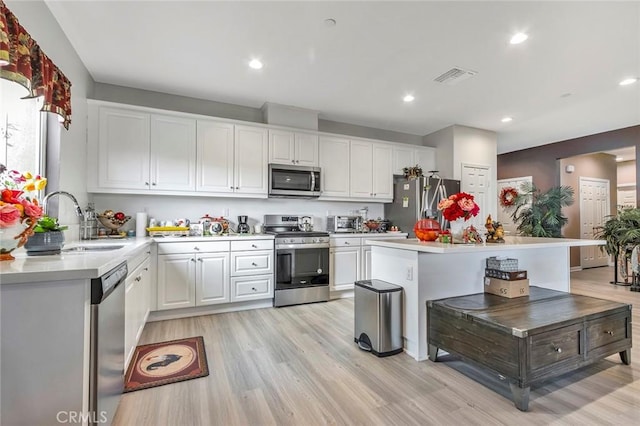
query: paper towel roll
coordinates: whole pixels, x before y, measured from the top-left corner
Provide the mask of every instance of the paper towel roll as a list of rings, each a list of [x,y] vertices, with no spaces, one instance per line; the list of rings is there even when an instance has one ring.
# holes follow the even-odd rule
[[[139,212],[137,213],[136,214],[136,237],[140,237],[141,238],[146,236],[147,218],[147,213],[143,212]]]

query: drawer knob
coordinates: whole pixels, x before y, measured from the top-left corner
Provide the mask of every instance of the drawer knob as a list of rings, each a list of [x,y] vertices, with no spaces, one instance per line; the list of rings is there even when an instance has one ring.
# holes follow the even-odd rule
[[[614,334],[614,332],[609,330],[608,330],[604,332],[606,333],[604,334],[607,334],[611,336],[615,335]]]
[[[348,242],[344,242],[345,245],[350,245],[350,243]]]
[[[252,287],[252,291],[256,292],[258,290],[254,287]]]
[[[251,262],[253,263],[251,265],[255,267],[258,266],[255,262]]]
[[[562,349],[559,347],[554,347],[554,351],[558,353],[562,353]]]
[[[201,249],[197,246],[195,246],[194,249],[195,251],[199,251]]]
[[[250,246],[253,248],[257,248],[257,245],[253,244]]]

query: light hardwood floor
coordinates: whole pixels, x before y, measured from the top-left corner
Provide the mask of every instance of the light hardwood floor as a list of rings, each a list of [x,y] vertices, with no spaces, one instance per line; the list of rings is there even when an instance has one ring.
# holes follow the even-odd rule
[[[511,401],[508,385],[453,359],[443,362],[417,362],[404,353],[381,359],[358,349],[353,340],[353,299],[342,299],[325,303],[274,309],[264,309],[151,323],[146,325],[140,344],[200,335],[204,336],[210,371],[209,377],[124,394],[114,420],[114,425],[313,425],[321,424],[418,425],[468,425],[472,424],[539,425],[544,424],[565,425],[637,424],[640,417],[640,348],[633,346],[630,366],[623,365],[617,355],[577,371],[532,387],[528,413],[519,412]],[[640,294],[608,283],[612,276],[611,268],[597,268],[572,273],[572,292],[633,304],[638,309],[633,311],[633,334],[640,337]]]

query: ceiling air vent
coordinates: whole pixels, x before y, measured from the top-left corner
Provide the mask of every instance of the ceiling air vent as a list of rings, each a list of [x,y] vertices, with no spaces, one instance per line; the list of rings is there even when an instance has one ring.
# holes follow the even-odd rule
[[[454,85],[473,76],[478,73],[475,71],[454,67],[434,79],[434,81],[450,85]]]

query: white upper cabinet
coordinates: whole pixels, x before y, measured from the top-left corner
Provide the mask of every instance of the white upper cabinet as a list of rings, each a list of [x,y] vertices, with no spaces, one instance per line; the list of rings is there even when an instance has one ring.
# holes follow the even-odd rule
[[[416,155],[415,159],[417,164],[422,168],[424,176],[428,176],[430,171],[436,170],[436,149],[431,147],[416,147],[415,151]]]
[[[403,169],[406,167],[412,167],[416,165],[416,157],[415,153],[416,151],[415,147],[403,145],[394,145],[392,149],[393,153],[393,175],[403,175],[404,173]]]
[[[392,149],[393,153],[393,174],[398,175],[403,175],[403,168],[419,165],[425,176],[429,175],[428,171],[435,170],[436,166],[436,149],[431,147],[404,145],[395,144]]]
[[[349,197],[349,176],[350,140],[344,138],[325,136],[321,136],[319,142],[319,164],[322,170],[321,175],[322,182],[321,187],[322,193],[321,198],[326,197]]]
[[[149,189],[150,182],[149,175],[150,153],[150,114],[136,111],[102,107],[99,111],[98,148],[97,152],[98,186],[102,188],[124,189]]]
[[[196,190],[220,193],[234,193],[234,124],[205,120],[197,120],[197,167]]]
[[[393,198],[392,152],[391,146],[389,145],[365,141],[351,141],[350,158],[351,167],[350,177],[351,181],[350,192],[351,197],[358,198],[371,198],[383,200],[389,200]]]
[[[300,165],[303,166],[318,166],[318,134],[287,131],[288,130],[271,129],[269,132],[269,163]]]
[[[196,121],[192,119],[160,115],[151,115],[150,173],[151,189],[158,190],[195,191],[196,165]]]
[[[264,128],[241,125],[235,125],[234,169],[234,189],[236,193],[245,194],[267,195],[268,189],[268,130]]]

